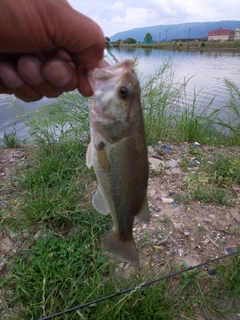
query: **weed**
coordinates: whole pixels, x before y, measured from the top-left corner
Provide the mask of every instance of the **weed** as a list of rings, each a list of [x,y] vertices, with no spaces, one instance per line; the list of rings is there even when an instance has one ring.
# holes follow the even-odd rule
[[[239,121],[240,115],[240,88],[236,87],[238,86],[228,79],[225,79],[225,83],[229,91],[230,96],[229,100],[224,107],[224,111],[223,111],[228,120],[223,122],[220,118],[218,124],[223,128],[225,128],[225,131],[224,131],[228,141],[228,144],[235,145],[239,145],[240,143],[240,125]]]
[[[202,148],[197,148],[191,145],[188,150],[189,154],[194,155],[197,159],[201,160],[203,157],[203,153],[201,149]]]
[[[185,196],[180,194],[175,194],[174,196],[174,200],[177,202],[182,203],[184,206],[185,211],[190,204],[191,204],[189,196]]]
[[[217,154],[217,156],[211,160],[211,164],[206,167],[206,172],[211,176],[211,180],[215,183],[220,186],[225,186],[223,185],[230,187],[235,183],[240,183],[240,159],[236,157],[232,157],[231,155],[227,155]]]
[[[159,219],[160,222],[165,223],[167,224],[171,222],[171,220],[165,213],[163,216],[163,219]]]
[[[214,308],[214,304],[213,297],[207,291],[203,291],[202,286],[207,276],[206,271],[201,271],[194,269],[182,274],[181,275],[179,280],[178,287],[177,291],[178,295],[182,297],[180,303],[183,309],[184,318],[189,319],[193,319],[195,316],[195,306],[199,306],[203,310],[205,314],[209,313],[209,308],[211,312]],[[184,268],[188,268],[187,267],[184,263]]]
[[[4,131],[3,140],[3,142],[7,148],[16,148],[21,146],[21,141],[19,137],[17,136],[15,127],[10,131],[8,132]]]
[[[204,230],[204,229],[203,225],[199,223],[198,226],[197,224],[198,230],[199,232],[203,232]]]
[[[204,187],[200,185],[198,185],[196,189],[191,189],[190,194],[193,199],[201,201],[205,203],[214,203],[229,206],[233,206],[233,201],[229,200],[229,192],[226,190],[220,190],[213,187],[211,185],[206,188],[206,186]]]
[[[181,161],[180,165],[183,171],[187,172],[188,170],[188,161],[187,157],[186,157],[182,155],[181,156]]]
[[[219,280],[224,289],[226,290],[229,295],[235,299],[239,298],[240,296],[240,264],[239,262],[240,256],[239,254],[235,256],[230,260],[223,261],[221,264],[216,264],[216,272]]]
[[[46,103],[39,110],[35,110],[35,112],[24,112],[23,108],[15,103],[14,110],[19,114],[18,116],[26,125],[32,137],[36,143],[57,143],[55,142],[65,143],[69,141],[78,139],[80,141],[84,142],[90,140],[89,117],[89,113],[90,99],[82,96],[76,91],[69,93],[65,93],[59,97],[56,101]]]
[[[107,271],[107,262],[104,252],[96,249],[96,241],[90,241],[89,236],[85,239],[79,234],[74,234],[66,238],[56,238],[52,233],[46,238],[40,237],[32,248],[28,252],[15,255],[8,263],[11,270],[8,278],[2,282],[3,293],[10,306],[16,303],[21,306],[18,316],[21,319],[28,319],[32,317],[40,318],[49,314],[57,312],[63,308],[74,306],[80,301],[84,301],[86,297],[94,296],[94,292],[93,288],[100,285],[104,280],[103,276]]]
[[[155,169],[151,169],[150,167],[149,171],[149,175],[153,177],[158,175],[160,173]]]
[[[184,101],[186,98],[182,102],[183,106],[185,106],[180,109],[175,111],[174,117],[178,139],[182,141],[187,141],[191,142],[198,141],[201,136],[201,143],[205,143],[209,142],[209,140],[218,135],[219,137],[219,132],[214,128],[214,124],[215,124],[218,118],[219,112],[220,114],[220,109],[217,109],[209,113],[212,103],[214,99],[207,103],[203,100],[199,106],[197,102],[198,100],[199,91],[198,93],[194,93],[194,97],[191,105],[188,105],[186,101]]]
[[[239,183],[240,179],[240,163],[239,159],[228,155],[223,155],[217,154],[215,158],[211,159],[211,161],[206,162],[200,167],[200,171],[196,173],[192,173],[184,178],[184,184],[189,188],[189,193],[193,199],[199,200],[208,203],[215,203],[229,206],[233,206],[233,202],[230,197],[230,189],[234,183]]]
[[[174,75],[171,69],[172,62],[169,60],[164,62],[162,68],[158,70],[155,74],[145,77],[142,81],[142,104],[144,113],[145,121],[145,125],[147,140],[148,144],[152,145],[158,142],[160,138],[167,137],[171,134],[172,125],[171,118],[171,114],[174,107],[181,94],[186,83],[174,83]]]

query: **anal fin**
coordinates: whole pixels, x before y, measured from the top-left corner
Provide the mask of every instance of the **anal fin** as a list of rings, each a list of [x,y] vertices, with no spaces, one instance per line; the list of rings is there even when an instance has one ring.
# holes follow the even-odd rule
[[[147,196],[146,194],[141,208],[137,216],[138,216],[138,218],[142,221],[146,223],[149,223],[150,221],[150,216],[148,204],[147,197]]]
[[[98,187],[93,197],[92,202],[95,209],[100,213],[104,215],[108,215],[106,214],[110,213],[110,209],[109,206],[103,196],[99,188],[100,187]]]

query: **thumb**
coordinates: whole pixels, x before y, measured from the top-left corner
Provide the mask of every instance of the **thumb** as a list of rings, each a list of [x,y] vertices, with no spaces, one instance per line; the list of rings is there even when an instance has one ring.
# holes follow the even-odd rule
[[[51,22],[50,35],[54,43],[55,47],[64,49],[73,55],[76,64],[90,69],[97,67],[103,56],[103,52],[105,45],[105,39],[101,29],[94,21],[73,9],[65,0],[55,1],[55,13],[51,12]]]

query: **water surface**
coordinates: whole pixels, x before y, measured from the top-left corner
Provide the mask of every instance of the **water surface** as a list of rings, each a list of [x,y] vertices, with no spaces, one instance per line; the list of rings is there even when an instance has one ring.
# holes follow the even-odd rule
[[[215,98],[211,108],[215,109],[223,106],[228,99],[228,91],[223,80],[226,78],[231,79],[240,89],[240,54],[238,53],[184,52],[172,51],[153,49],[144,49],[138,48],[134,49],[121,48],[112,50],[119,61],[126,59],[130,59],[138,57],[138,70],[145,75],[155,72],[163,63],[164,59],[172,59],[174,75],[174,79],[182,81],[191,77],[186,89],[187,99],[190,104],[194,96],[194,91],[199,92],[198,101],[210,101],[214,96]],[[24,124],[17,119],[11,105],[5,95],[0,95],[0,140],[5,130],[11,130],[15,124],[17,134],[21,137],[26,137],[28,134]],[[28,111],[36,110],[49,99],[44,98],[39,101],[30,103],[20,102]]]
[[[196,52],[171,51],[154,49],[134,49],[120,48],[113,51],[117,58],[121,60],[128,58],[138,57],[139,59],[138,70],[144,74],[152,73],[162,65],[163,61],[170,58],[172,61],[175,81],[177,81],[191,78],[187,86],[187,96],[190,102],[194,95],[194,91],[199,94],[199,101],[203,100],[205,97],[207,102],[214,98],[213,107],[215,109],[224,105],[224,104],[228,99],[228,91],[223,80],[227,78],[232,81],[240,87],[240,53],[236,53]]]

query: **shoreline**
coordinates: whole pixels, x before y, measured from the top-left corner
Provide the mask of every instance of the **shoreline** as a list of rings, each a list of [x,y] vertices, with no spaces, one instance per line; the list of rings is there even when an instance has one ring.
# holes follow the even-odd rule
[[[138,44],[125,44],[117,45],[113,43],[112,46],[114,48],[131,48],[154,49],[165,50],[180,51],[190,51],[209,52],[213,52],[226,53],[224,52],[240,53],[240,41],[224,42],[206,41],[208,42],[197,42],[193,41],[195,42],[166,42],[160,43]]]

